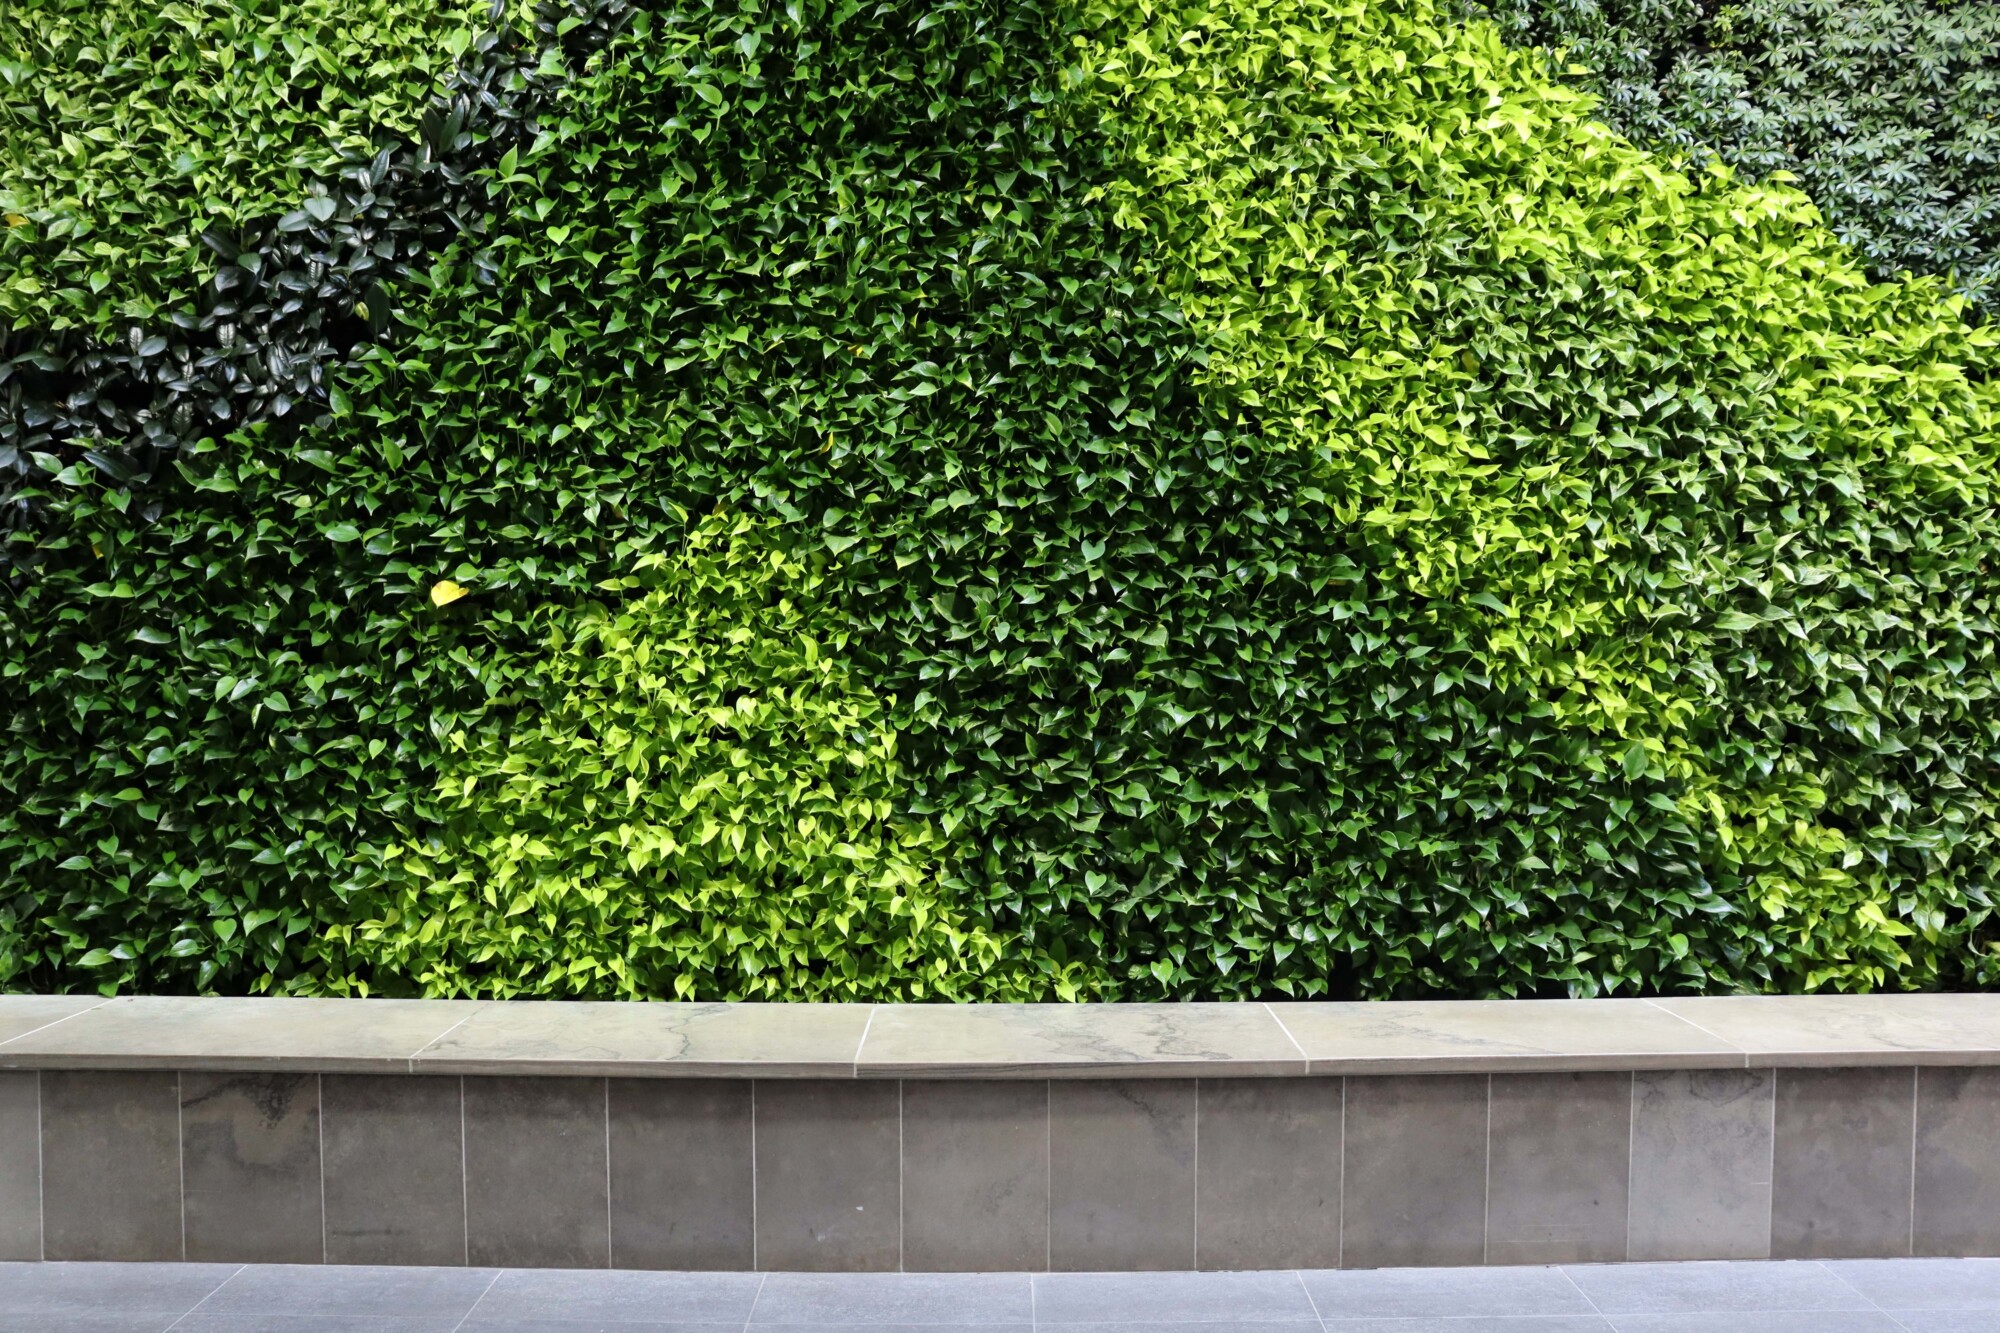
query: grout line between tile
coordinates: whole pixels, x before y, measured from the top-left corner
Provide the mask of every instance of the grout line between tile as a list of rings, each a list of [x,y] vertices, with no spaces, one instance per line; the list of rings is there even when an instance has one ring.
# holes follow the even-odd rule
[[[1767,1184],[1765,1192],[1767,1217],[1765,1260],[1769,1260],[1775,1241],[1775,1193],[1776,1105],[1782,1071],[1775,1068],[1771,1071],[1769,1153],[1767,1160]]]
[[[502,1269],[495,1271],[493,1277],[454,1327],[453,1333],[457,1333],[465,1324],[497,1283],[506,1270]]]
[[[457,1030],[486,1007],[485,1002],[475,1002],[471,1010],[462,1018],[412,1053],[406,1061],[408,1072],[416,1073],[416,1062],[422,1055]]]
[[[249,1265],[245,1264],[239,1266],[171,1324],[162,1333],[169,1333],[183,1322],[237,1276],[241,1274]]]
[[[751,1185],[752,1225],[752,1271],[761,1269],[758,1254],[759,1232],[758,1207],[759,1182],[757,1152],[756,1091],[759,1080],[751,1079],[750,1084]],[[763,1284],[760,1280],[760,1293]]]
[[[1907,1326],[1891,1312],[1851,1283],[1821,1260],[1810,1261],[1878,1313],[1881,1313],[1899,1327],[1907,1330]]]
[[[1692,1027],[1729,1048],[1742,1057],[1744,1068],[1750,1067],[1750,1054],[1740,1046],[1688,1018],[1649,999],[1641,997],[1642,1002]]]
[[[1044,1273],[1051,1270],[1052,1261],[1052,1080],[1044,1079],[1045,1099],[1045,1250]]]
[[[45,1176],[43,1134],[43,1071],[35,1071],[37,1095],[37,1121],[36,1128],[38,1188],[38,1236],[41,1261],[46,1261],[46,1235]]]
[[[906,1272],[905,1261],[906,1227],[904,1198],[905,1180],[905,1144],[904,1121],[905,1117],[904,1098],[905,1080],[897,1079],[898,1101],[898,1272]]]
[[[607,1076],[603,1081],[604,1132],[607,1240],[607,1270],[615,1268],[615,1240],[612,1223],[612,1177],[609,1090],[610,1080]]]
[[[1921,1066],[1912,1066],[1912,1096],[1911,1107],[1912,1123],[1910,1157],[1909,1228],[1908,1255],[1915,1256],[1914,1238],[1916,1215],[1915,1209],[1916,1197],[1916,1171],[1918,1116],[1921,1070]]]
[[[1315,1320],[1320,1326],[1322,1333],[1326,1333],[1327,1326],[1324,1318],[1317,1309],[1317,1305],[1309,1290],[1304,1283],[1302,1274],[1297,1270],[1293,1270],[1293,1276],[1299,1283],[1302,1293],[1306,1295]]]
[[[319,1200],[322,1218],[322,1265],[328,1263],[328,1226],[325,1197],[326,1157],[324,1143],[324,1122],[325,1116],[324,1093],[324,1074],[315,1075],[317,1108],[316,1123],[318,1136],[319,1186]]]
[[[465,1266],[470,1267],[469,1250],[469,1175],[467,1145],[465,1097],[465,1077],[458,1077],[459,1086],[461,1155],[461,1194],[464,1259]]]
[[[179,1209],[181,1228],[181,1258],[184,1263],[187,1258],[186,1216],[187,1210],[185,1183],[185,1154],[183,1073],[176,1071],[177,1166],[178,1178]]]
[[[0,1054],[4,1054],[6,1047],[90,1012],[107,1004],[117,997],[105,997],[96,1003],[73,1013],[39,1026],[0,1043]]]
[[[1338,1160],[1340,1170],[1339,1199],[1339,1214],[1336,1239],[1336,1270],[1344,1268],[1344,1239],[1346,1219],[1345,1204],[1345,1187],[1347,1180],[1347,1170],[1345,1158],[1345,1138],[1348,1085],[1350,1079],[1343,1077],[1339,1080],[1340,1102],[1339,1155]]]
[[[1483,1150],[1482,1253],[1482,1265],[1490,1264],[1490,1206],[1491,1184],[1492,1116],[1492,1074],[1486,1076],[1486,1123]]]
[[[1192,1224],[1192,1269],[1200,1272],[1199,1254],[1200,1234],[1199,1208],[1200,1182],[1201,1089],[1203,1080],[1195,1078],[1195,1091],[1192,1187],[1193,1197]]]
[[[1558,1270],[1583,1299],[1593,1312],[1609,1324],[1614,1322],[1595,1303],[1576,1281],[1566,1265],[1559,1265]]]
[[[1633,1211],[1634,1190],[1633,1186],[1636,1146],[1637,1070],[1631,1072],[1628,1096],[1628,1134],[1627,1157],[1627,1207],[1624,1243],[1620,1255],[1620,1261],[1629,1261],[1632,1242],[1631,1232]]]
[[[744,1333],[747,1333],[754,1319],[756,1308],[769,1275],[767,1273],[761,1275],[758,1287],[755,1293],[744,1322]]]

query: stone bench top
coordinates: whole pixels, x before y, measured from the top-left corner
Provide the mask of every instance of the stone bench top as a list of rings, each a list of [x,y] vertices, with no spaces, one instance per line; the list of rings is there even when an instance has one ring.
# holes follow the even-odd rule
[[[1050,1005],[691,1004],[631,1002],[48,996],[0,996],[0,1069],[147,1069],[649,1077],[954,1078],[1228,1077],[1768,1067],[2000,1065],[2000,995],[1912,995],[1426,1002],[1160,1003]]]

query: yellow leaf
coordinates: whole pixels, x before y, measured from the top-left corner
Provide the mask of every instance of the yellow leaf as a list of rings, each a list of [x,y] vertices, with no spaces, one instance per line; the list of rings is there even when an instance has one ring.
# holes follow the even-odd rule
[[[430,598],[434,606],[443,607],[468,595],[468,589],[452,580],[442,580],[434,584],[430,592]]]
[[[10,212],[5,215],[6,225],[12,229],[26,225],[30,219],[22,215]]]

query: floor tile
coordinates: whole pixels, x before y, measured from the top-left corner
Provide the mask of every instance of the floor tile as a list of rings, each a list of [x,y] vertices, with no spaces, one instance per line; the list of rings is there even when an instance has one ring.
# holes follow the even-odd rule
[[[1889,1311],[1902,1333],[1994,1333],[1995,1328],[2000,1328],[2000,1317],[1991,1312],[1908,1311]]]
[[[1870,1303],[1817,1262],[1697,1262],[1689,1263],[1572,1266],[1565,1270],[1599,1311],[1614,1319],[1622,1315],[1650,1313],[1752,1313],[1769,1311],[1870,1310]]]
[[[613,1321],[679,1323],[734,1322],[740,1325],[748,1319],[762,1277],[753,1273],[687,1273],[543,1269],[504,1271],[480,1300],[466,1326],[510,1320]]]
[[[1368,1319],[1349,1321],[1327,1320],[1323,1327],[1330,1333],[1615,1333],[1614,1325],[1598,1316],[1476,1316],[1467,1318],[1447,1317]]]
[[[177,1316],[193,1308],[238,1270],[236,1265],[89,1263],[0,1263],[0,1328],[7,1317],[109,1315],[167,1311]]]
[[[1338,1319],[1467,1316],[1579,1316],[1595,1314],[1591,1304],[1558,1267],[1477,1269],[1402,1269],[1308,1272],[1300,1275],[1320,1318],[1330,1321]]]
[[[159,1314],[76,1314],[38,1316],[31,1326],[35,1333],[160,1333],[172,1326],[180,1316]],[[8,1314],[0,1313],[0,1321],[7,1319]]]
[[[967,1325],[959,1323],[885,1324],[877,1322],[827,1324],[778,1324],[752,1322],[743,1333],[862,1333],[882,1333],[893,1328],[893,1333],[961,1333],[969,1327],[975,1327],[982,1333],[1035,1333],[1036,1326],[1028,1323]],[[1312,1333],[1320,1333],[1315,1325]]]
[[[706,1323],[668,1323],[613,1321],[531,1319],[498,1321],[468,1320],[455,1333],[743,1333],[744,1326],[740,1322]]]
[[[1900,1324],[1889,1315],[1874,1311],[1761,1312],[1755,1318],[1754,1333],[1903,1333]],[[1614,1320],[1618,1333],[1743,1333],[1746,1323],[1741,1313],[1684,1313],[1676,1314],[1622,1315]]]
[[[1957,1259],[1861,1260],[1826,1261],[1823,1266],[1874,1303],[1885,1308],[1934,1311],[1977,1310],[2000,1312],[2000,1259],[1986,1258]],[[2000,1329],[2000,1313],[1995,1313],[1991,1324]]]
[[[1050,1324],[1133,1321],[1266,1321],[1315,1318],[1311,1304],[1295,1273],[1284,1272],[1201,1273],[1137,1273],[1054,1274],[1035,1277],[1035,1319],[1042,1328]]]
[[[941,1323],[983,1325],[1034,1321],[1030,1278],[1025,1274],[843,1274],[773,1273],[766,1279],[749,1318],[753,1324],[802,1324],[821,1325],[851,1323],[908,1324]]]
[[[373,1316],[286,1312],[272,1312],[253,1314],[209,1314],[204,1310],[190,1315],[172,1327],[172,1333],[456,1333],[461,1321],[458,1316]]]
[[[495,1280],[497,1271],[438,1268],[293,1265],[247,1266],[202,1303],[201,1314],[257,1315],[302,1313],[312,1315],[427,1318],[465,1316]]]
[[[1041,1322],[1034,1326],[1038,1333],[1321,1333],[1322,1326],[1318,1321],[1212,1320],[1158,1320],[1144,1321],[1061,1323]]]

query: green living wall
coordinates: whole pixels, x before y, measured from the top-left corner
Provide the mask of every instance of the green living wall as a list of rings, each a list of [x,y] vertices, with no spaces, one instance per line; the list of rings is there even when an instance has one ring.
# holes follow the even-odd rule
[[[474,15],[376,0],[319,59],[279,53],[259,33],[313,31],[300,3],[187,11],[252,77],[242,96],[314,113],[266,125],[167,97],[219,185],[167,195],[86,145],[8,198],[0,641],[0,985],[329,993],[975,999],[1451,995],[1972,987],[1998,982],[1994,597],[2000,336],[1944,276],[1893,276],[1791,183],[1633,145],[1521,34],[1419,1],[594,4]],[[4,74],[9,154],[33,156],[23,125],[110,114]],[[4,69],[31,69],[51,22]]]

